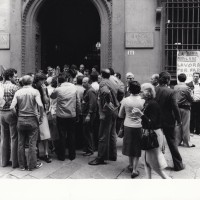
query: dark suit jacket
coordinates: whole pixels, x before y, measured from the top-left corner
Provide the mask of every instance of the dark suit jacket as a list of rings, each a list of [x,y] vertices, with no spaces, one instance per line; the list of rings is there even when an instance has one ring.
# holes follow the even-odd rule
[[[161,112],[161,119],[162,127],[175,127],[175,124],[176,120],[179,124],[181,121],[181,119],[179,109],[176,100],[176,94],[174,90],[165,86],[159,86],[155,88],[156,90],[156,100],[160,106]]]
[[[186,84],[191,90],[194,90],[194,86],[193,81],[190,82]],[[199,84],[200,86],[200,83]]]

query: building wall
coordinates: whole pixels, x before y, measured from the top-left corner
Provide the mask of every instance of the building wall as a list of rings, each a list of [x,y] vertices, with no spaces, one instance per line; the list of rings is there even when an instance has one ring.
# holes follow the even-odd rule
[[[121,73],[122,75],[125,73],[125,61],[124,46],[125,22],[125,0],[113,0],[112,11],[112,66],[115,71]],[[122,77],[122,79],[124,79],[123,75]]]
[[[128,33],[128,32],[133,33],[138,33],[147,32],[147,34],[153,34],[153,46],[150,48],[142,47],[144,48],[135,48],[133,47],[129,48],[125,48],[125,72],[133,72],[135,76],[135,79],[142,83],[150,80],[150,76],[154,73],[159,73],[160,69],[161,62],[160,39],[159,37],[160,33],[159,31],[155,31],[156,19],[156,15],[157,1],[153,0],[125,0],[125,32]]]
[[[156,21],[156,15],[157,1],[153,0],[113,0],[112,3],[112,66],[116,72],[120,72],[122,75],[123,81],[126,73],[130,71],[134,73],[136,80],[141,81],[139,82],[149,81],[149,77],[154,73],[159,73],[161,64],[160,31],[155,31]],[[22,52],[21,47],[21,37],[22,1],[20,0],[0,0],[0,33],[10,33],[10,50],[0,50],[0,64],[6,67],[10,67],[14,68],[18,70],[19,75],[21,75]],[[126,46],[127,41],[126,34],[128,33],[132,34],[145,32],[153,34],[154,39],[153,44],[150,49],[145,47],[141,48],[135,48],[134,45],[130,47]],[[1,20],[5,20],[6,25],[2,25]]]
[[[21,75],[21,19],[22,13],[21,0],[10,0],[11,4],[10,2],[10,29],[11,35],[10,40],[11,44],[10,55],[10,67],[13,68],[17,69],[19,75]]]
[[[7,0],[1,0],[0,3],[0,67],[1,65],[6,68],[10,67],[10,50],[8,49],[6,49],[1,45],[5,42],[9,42],[6,37],[6,41],[4,41],[5,39],[4,34],[9,34],[10,32],[10,2]],[[10,45],[11,47],[11,44]]]

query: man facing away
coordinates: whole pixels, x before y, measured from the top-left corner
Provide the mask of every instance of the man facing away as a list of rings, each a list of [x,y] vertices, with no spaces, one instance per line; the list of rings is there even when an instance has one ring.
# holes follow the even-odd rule
[[[1,134],[1,163],[2,167],[5,167],[9,164],[10,158],[11,155],[12,164],[13,169],[14,168],[18,167],[18,157],[17,153],[18,149],[18,135],[16,125],[17,127],[17,118],[15,114],[14,116],[10,109],[10,106],[15,93],[19,88],[18,86],[14,84],[16,82],[17,76],[17,71],[13,69],[9,69],[5,70],[4,75],[5,82],[2,85],[2,86],[4,90],[4,94],[3,99],[4,97],[5,102],[4,106],[0,109],[0,114]]]
[[[183,142],[183,146],[188,147],[195,147],[195,145],[194,144],[190,144],[190,114],[191,104],[193,100],[190,89],[186,84],[185,82],[187,78],[185,74],[183,73],[182,73],[178,75],[179,84],[175,85],[174,90],[176,91],[177,95],[177,101],[179,108],[181,116],[182,126],[181,124],[180,129],[176,130],[177,134],[177,144],[180,145],[182,141]]]
[[[98,102],[99,106],[100,122],[99,133],[98,152],[98,156],[96,159],[89,162],[90,165],[96,165],[105,164],[104,160],[109,160],[116,161],[117,159],[116,138],[116,122],[118,111],[119,103],[117,99],[117,92],[116,88],[113,83],[109,80],[110,76],[110,72],[109,69],[104,69],[101,74],[102,76],[102,81],[100,82],[99,93]]]
[[[155,88],[156,90],[156,100],[160,106],[161,110],[161,120],[163,131],[167,141],[172,157],[174,165],[174,170],[177,171],[183,170],[185,167],[182,162],[182,159],[177,147],[175,134],[174,129],[175,129],[175,125],[180,126],[181,124],[181,119],[179,109],[177,104],[176,99],[175,91],[170,88],[168,88],[168,86],[170,82],[170,74],[167,72],[161,72],[159,75],[159,86]]]
[[[23,87],[15,93],[10,109],[16,114],[15,106],[17,105],[18,107],[18,121],[17,125],[18,135],[18,157],[19,165],[20,169],[24,171],[27,165],[29,171],[40,168],[42,165],[42,163],[37,163],[36,149],[36,145],[38,136],[39,128],[39,123],[42,123],[43,115],[43,106],[40,95],[39,91],[33,88],[32,85],[33,79],[30,75],[25,75],[22,79]],[[29,149],[28,152],[28,161],[26,164],[25,152],[25,148],[26,138],[28,138]],[[40,117],[39,118],[39,122],[37,117],[38,115],[38,109],[39,108]]]
[[[75,122],[76,122],[80,112],[80,104],[77,92],[76,86],[68,81],[72,79],[71,78],[69,74],[65,74],[67,75],[60,75],[58,78],[58,83],[62,83],[59,88],[58,86],[49,97],[53,99],[57,98],[57,107],[56,111],[57,119],[57,124],[58,128],[59,136],[58,144],[56,146],[56,150],[55,150],[59,160],[64,161],[65,159],[66,136],[67,134],[67,138],[69,150],[69,158],[70,160],[74,160],[76,156],[75,147]]]
[[[89,82],[89,78],[88,77],[84,77],[82,83],[82,84],[85,89],[83,97],[82,105],[83,121],[83,133],[85,140],[85,153],[82,155],[87,156],[89,156],[93,154],[94,148],[94,138],[93,140],[94,132],[94,123],[96,115],[97,107],[97,94],[95,90],[91,86]]]

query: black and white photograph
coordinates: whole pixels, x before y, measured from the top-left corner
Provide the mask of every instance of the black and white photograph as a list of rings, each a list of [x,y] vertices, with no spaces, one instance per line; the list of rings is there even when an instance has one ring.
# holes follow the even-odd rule
[[[195,190],[200,174],[200,0],[0,0],[0,184],[24,184],[25,195],[29,200],[30,190],[35,184],[39,184],[45,193],[40,198],[55,199],[105,199],[126,200],[133,199],[132,193],[127,196],[125,191],[134,188],[138,188],[135,198],[143,200],[152,192],[151,186],[169,188],[178,184],[177,190],[172,189],[160,199],[163,189],[156,193],[153,200],[162,199],[172,199],[170,195],[177,199],[200,199],[200,194],[195,193],[182,197],[177,195],[178,191],[184,190],[186,179]],[[60,188],[59,196],[49,195],[55,188]],[[19,198],[14,191],[10,199]],[[65,192],[63,184],[72,189]],[[108,193],[116,193],[110,197]]]

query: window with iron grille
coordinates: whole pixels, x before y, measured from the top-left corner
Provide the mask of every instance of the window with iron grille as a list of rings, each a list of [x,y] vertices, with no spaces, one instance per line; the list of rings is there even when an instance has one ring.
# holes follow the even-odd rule
[[[165,70],[171,73],[173,79],[176,79],[176,66],[177,50],[200,50],[200,0],[166,0],[166,11],[165,32],[166,30],[165,37]]]

